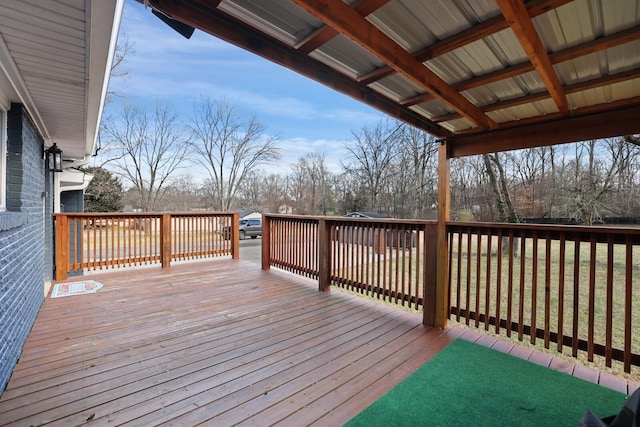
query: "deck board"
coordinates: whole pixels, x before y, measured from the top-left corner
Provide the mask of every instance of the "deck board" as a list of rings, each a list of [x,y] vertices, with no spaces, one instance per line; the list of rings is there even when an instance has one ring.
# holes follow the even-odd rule
[[[220,425],[247,423],[314,422],[324,418],[339,425],[350,419],[452,341],[457,334],[421,326],[421,314],[402,311],[336,290],[321,293],[313,281],[279,271],[264,271],[245,261],[226,260],[175,266],[167,270],[157,269],[111,272],[90,277],[105,284],[96,294],[46,299],[8,386],[0,399],[0,424],[39,425],[77,425],[91,419],[91,425],[190,425],[208,421]]]
[[[111,272],[91,277],[105,285],[95,294],[45,300],[6,390],[0,398],[0,425],[83,425],[90,419],[92,425],[196,425],[202,423],[217,425],[342,425],[420,367],[458,337],[544,364],[565,372],[621,390],[626,386],[631,393],[635,387],[592,369],[574,366],[468,328],[452,327],[444,331],[422,326],[422,314],[405,311],[337,290],[319,292],[315,281],[279,271],[262,271],[258,266],[238,259],[177,265],[165,270],[159,268]]]

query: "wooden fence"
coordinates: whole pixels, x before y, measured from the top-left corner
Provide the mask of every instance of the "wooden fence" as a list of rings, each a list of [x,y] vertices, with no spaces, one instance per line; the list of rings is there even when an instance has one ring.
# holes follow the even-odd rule
[[[447,226],[448,242],[448,287],[450,294],[450,317],[458,322],[536,344],[540,340],[547,349],[553,344],[558,352],[569,352],[574,358],[583,351],[589,361],[600,355],[609,367],[615,359],[623,363],[625,372],[630,372],[632,364],[640,367],[640,228],[632,228],[448,222]],[[263,268],[277,267],[318,280],[321,291],[333,285],[422,311],[424,324],[431,324],[435,307],[436,223],[426,221],[361,219],[274,215],[265,215],[263,223]]]
[[[190,213],[54,213],[55,229],[55,280],[65,280],[70,272],[92,271],[113,268],[157,264],[168,267],[172,261],[177,261],[224,256],[239,257],[238,227],[239,218],[237,213],[222,213],[218,212]]]
[[[447,227],[449,247],[449,273],[451,289],[451,314],[456,320],[509,336],[515,335],[522,341],[526,335],[533,345],[540,339],[548,349],[553,342],[558,352],[569,351],[576,358],[579,351],[585,351],[589,361],[594,361],[594,355],[603,356],[608,367],[614,359],[623,362],[625,371],[630,372],[631,365],[640,365],[640,262],[640,229],[628,228],[527,225],[519,224],[450,223]]]
[[[263,215],[263,268],[268,269],[273,266],[318,280],[320,289],[324,290],[333,285],[417,310],[432,304],[435,281],[435,246],[427,243],[435,241],[436,223],[428,221],[412,221],[380,220],[279,215]],[[434,312],[430,309],[423,311],[430,315]]]

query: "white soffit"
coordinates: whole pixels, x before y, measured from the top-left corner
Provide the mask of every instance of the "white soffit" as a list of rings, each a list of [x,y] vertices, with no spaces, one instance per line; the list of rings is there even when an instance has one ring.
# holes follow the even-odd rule
[[[121,17],[123,0],[4,0],[0,13],[0,64],[3,74],[0,78],[9,83],[11,91],[3,90],[9,102],[18,102],[24,105],[44,138],[46,146],[55,143],[63,150],[64,159],[84,160],[93,153]]]

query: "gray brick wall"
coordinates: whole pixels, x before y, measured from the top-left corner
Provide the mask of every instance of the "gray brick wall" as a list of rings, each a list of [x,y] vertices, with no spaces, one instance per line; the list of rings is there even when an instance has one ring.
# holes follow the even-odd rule
[[[46,224],[50,223],[51,201],[51,189],[45,172],[42,157],[43,142],[22,106],[13,103],[8,113],[7,152],[7,212],[0,213],[0,392],[4,390],[26,339],[31,329],[44,298],[43,292],[45,279],[51,276],[50,271],[45,274],[46,264],[51,265],[51,261],[45,259],[47,253],[50,254],[52,245],[50,225],[48,231]]]

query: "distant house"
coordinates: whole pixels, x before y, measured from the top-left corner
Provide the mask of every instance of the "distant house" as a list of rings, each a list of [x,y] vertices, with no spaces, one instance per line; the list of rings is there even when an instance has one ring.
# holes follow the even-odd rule
[[[380,219],[391,219],[392,217],[382,214],[375,212],[352,212],[342,216],[344,217],[357,218]]]
[[[43,301],[47,287],[53,277],[53,241],[52,212],[60,211],[63,205],[68,210],[82,210],[82,192],[88,183],[89,176],[72,169],[89,161],[94,151],[124,0],[94,0],[67,2],[56,0],[40,0],[35,2],[16,1],[4,2],[0,8],[0,79],[0,352],[0,392],[4,389]],[[48,171],[45,166],[45,152],[55,145],[62,153],[62,172]]]

